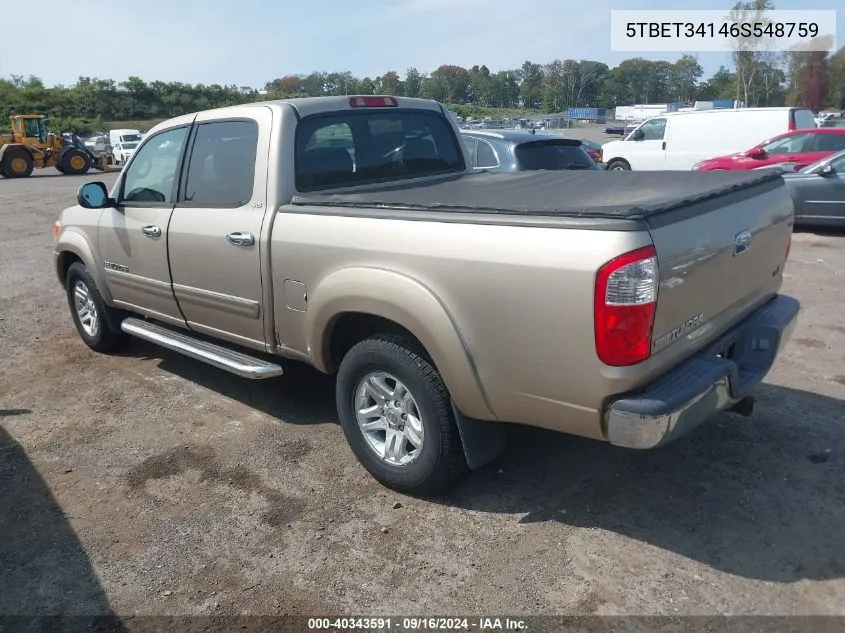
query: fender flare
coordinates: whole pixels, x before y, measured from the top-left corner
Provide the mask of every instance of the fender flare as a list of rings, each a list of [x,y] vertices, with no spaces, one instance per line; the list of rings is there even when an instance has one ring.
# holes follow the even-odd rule
[[[411,332],[423,345],[440,373],[456,405],[466,416],[489,420],[497,420],[486,394],[472,356],[456,322],[446,306],[429,287],[402,273],[374,267],[350,267],[331,273],[318,284],[309,298],[306,319],[308,353],[314,366],[322,372],[330,368],[329,343],[334,326],[340,316],[350,312],[368,314],[393,321]]]
[[[18,143],[11,143],[0,146],[0,165],[2,162],[5,154],[7,150],[20,148],[25,151],[29,152],[25,145]]]
[[[101,267],[96,264],[95,250],[82,232],[70,228],[62,230],[55,247],[55,271],[60,284],[64,285],[63,271],[65,260],[68,254],[72,254],[81,260],[94,280],[103,299],[107,305],[112,306],[112,298]]]

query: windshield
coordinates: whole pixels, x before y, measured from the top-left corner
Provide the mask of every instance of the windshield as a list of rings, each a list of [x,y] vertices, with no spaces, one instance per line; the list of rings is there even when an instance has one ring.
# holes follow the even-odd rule
[[[398,180],[437,174],[462,172],[466,170],[459,142],[446,119],[436,112],[403,110],[386,111],[381,109],[365,112],[357,111],[307,117],[297,126],[295,147],[296,157],[295,171],[296,187],[302,191]]]
[[[128,142],[130,143],[126,143],[122,144],[122,148],[125,149],[134,149],[138,146],[138,142]]]
[[[122,142],[138,142],[142,139],[140,134],[130,134],[128,135],[123,135],[120,137]]]
[[[516,146],[514,153],[520,170],[595,170],[599,169],[595,162],[580,144],[576,145],[565,141],[554,140],[550,141],[539,141],[524,143]]]
[[[762,145],[762,149],[768,154],[777,154],[800,153],[807,139],[807,135],[801,134],[799,135],[791,135],[783,137],[767,142]]]

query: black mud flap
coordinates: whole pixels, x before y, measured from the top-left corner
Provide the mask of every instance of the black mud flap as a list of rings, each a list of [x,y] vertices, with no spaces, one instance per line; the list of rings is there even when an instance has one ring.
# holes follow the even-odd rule
[[[491,462],[504,451],[506,443],[506,434],[504,424],[497,421],[488,421],[469,418],[463,415],[452,400],[451,405],[456,420],[469,469],[476,470]]]

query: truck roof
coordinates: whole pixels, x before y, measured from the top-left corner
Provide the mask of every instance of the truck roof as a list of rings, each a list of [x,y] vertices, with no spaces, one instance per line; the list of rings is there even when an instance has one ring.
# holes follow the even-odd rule
[[[441,112],[441,106],[438,102],[426,99],[405,97],[396,97],[388,95],[360,95],[353,94],[341,96],[308,97],[260,101],[193,112],[166,120],[158,124],[148,131],[148,135],[163,129],[190,122],[200,113],[218,113],[223,116],[236,109],[247,107],[268,107],[276,109],[286,106],[292,106],[301,117],[328,112],[354,110],[349,101],[354,98],[372,98],[377,97],[394,99],[397,103],[397,108],[408,108],[428,110],[434,112]],[[394,106],[386,107],[377,109],[391,110]]]

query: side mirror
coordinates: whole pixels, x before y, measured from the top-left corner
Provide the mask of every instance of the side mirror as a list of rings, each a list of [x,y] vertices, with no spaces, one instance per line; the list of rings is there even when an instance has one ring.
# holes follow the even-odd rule
[[[760,147],[756,147],[747,151],[745,155],[750,158],[755,159],[762,159],[767,155],[764,149]]]
[[[84,208],[91,209],[100,209],[110,207],[115,205],[114,199],[110,198],[105,184],[98,181],[83,184],[79,189],[77,195],[77,203]]]
[[[828,164],[821,167],[818,173],[823,176],[828,176],[833,175],[837,172],[832,165]]]
[[[642,129],[638,129],[634,131],[633,136],[633,140],[638,141],[643,139],[645,135]]]

